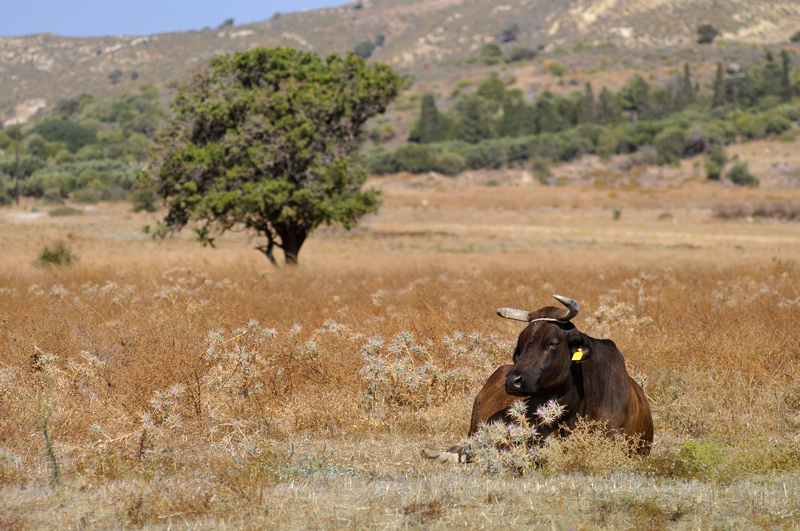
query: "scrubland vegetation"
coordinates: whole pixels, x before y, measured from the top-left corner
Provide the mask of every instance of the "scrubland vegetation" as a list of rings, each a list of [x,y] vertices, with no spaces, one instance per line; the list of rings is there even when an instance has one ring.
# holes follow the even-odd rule
[[[528,90],[500,66],[494,71],[481,70],[483,77],[465,78],[453,83],[449,93],[421,93],[414,76],[409,73],[403,90],[384,116],[367,123],[367,133],[373,144],[363,150],[363,166],[374,174],[435,172],[452,177],[468,170],[545,167],[562,164],[589,154],[607,158],[622,156],[626,165],[672,166],[687,158],[703,155],[706,178],[744,186],[759,187],[759,178],[728,156],[729,146],[739,139],[744,142],[768,138],[792,143],[800,117],[800,74],[794,49],[782,50],[778,57],[766,48],[761,58],[751,57],[736,74],[727,71],[721,62],[713,74],[703,64],[677,63],[669,79],[652,80],[645,69],[618,74],[629,81],[615,92],[591,77],[568,92]],[[144,84],[130,94],[105,98],[84,94],[59,100],[54,107],[20,128],[19,148],[20,158],[17,162],[16,126],[7,124],[0,132],[0,204],[10,204],[18,194],[60,204],[68,199],[87,205],[106,200],[132,200],[139,210],[155,210],[155,190],[140,178],[152,156],[154,134],[169,118],[168,91]],[[532,62],[561,79],[564,66],[556,60],[560,54],[552,53],[545,57],[527,56],[519,60]],[[508,26],[499,35],[514,29]]]
[[[684,63],[682,70],[663,82],[647,82],[644,72],[638,72],[616,93],[605,86],[595,86],[589,81],[566,94],[553,92],[527,93],[520,87],[515,76],[491,72],[473,86],[468,78],[459,82],[450,97],[439,97],[440,111],[432,94],[424,94],[408,135],[410,143],[390,150],[379,144],[366,154],[371,171],[382,175],[402,171],[413,173],[433,171],[453,176],[467,169],[496,169],[502,167],[527,167],[537,160],[560,164],[591,153],[606,158],[616,154],[631,155],[631,160],[653,165],[675,164],[683,158],[706,154],[708,179],[718,179],[726,161],[724,148],[735,142],[771,137],[793,140],[795,127],[800,115],[797,98],[800,88],[791,52],[783,50],[778,61],[768,49],[763,60],[729,70],[719,62],[713,77],[701,77],[692,64]],[[392,139],[386,132],[388,123],[374,124],[371,138],[378,144]],[[560,79],[564,74],[565,66],[550,58],[538,61]],[[743,178],[739,169],[729,177],[737,185],[758,186],[757,177]]]
[[[139,230],[155,216],[104,203],[78,217],[3,218],[0,286],[0,521],[5,529],[185,527],[192,529],[421,527],[428,528],[795,528],[800,522],[800,387],[798,383],[800,292],[794,222],[744,223],[719,219],[709,211],[672,206],[670,220],[660,215],[681,191],[663,192],[663,207],[650,207],[643,191],[617,191],[614,197],[624,212],[616,221],[601,206],[609,194],[575,187],[549,188],[537,184],[513,189],[467,188],[446,194],[419,188],[385,194],[386,207],[355,234],[329,229],[314,234],[302,268],[271,268],[245,237],[228,236],[216,251],[202,248],[185,238],[152,242]],[[473,398],[492,369],[508,361],[521,325],[495,317],[494,308],[508,305],[532,310],[552,303],[553,292],[575,297],[582,305],[575,324],[589,335],[614,339],[652,402],[656,433],[652,455],[633,459],[618,443],[582,430],[569,439],[554,441],[525,466],[487,450],[475,465],[441,465],[421,457],[420,450],[440,451],[465,438]],[[43,247],[59,242],[72,261],[36,268]],[[763,190],[731,190],[752,200],[763,198]],[[705,188],[690,192],[694,201],[716,197]]]

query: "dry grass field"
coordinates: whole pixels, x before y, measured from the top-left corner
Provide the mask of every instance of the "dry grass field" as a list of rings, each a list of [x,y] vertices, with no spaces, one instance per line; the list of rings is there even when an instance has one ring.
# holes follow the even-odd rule
[[[695,181],[663,186],[614,185],[613,181],[549,187],[497,173],[490,184],[432,177],[383,179],[384,207],[354,232],[321,229],[305,244],[298,268],[273,270],[245,234],[223,236],[217,249],[203,249],[187,234],[157,242],[140,232],[156,215],[131,213],[127,204],[103,204],[78,216],[40,216],[52,207],[29,205],[0,212],[0,529],[370,529],[374,528],[631,529],[798,529],[800,522],[800,226],[796,221],[718,218],[712,214],[718,206],[776,201],[800,204],[800,191],[791,189],[746,190]],[[633,459],[586,431],[568,445],[555,440],[541,465],[527,470],[490,472],[484,465],[442,465],[420,457],[420,449],[441,450],[464,438],[474,395],[493,368],[509,360],[521,324],[499,319],[494,312],[501,305],[533,310],[552,303],[553,292],[573,297],[582,304],[574,323],[587,334],[614,339],[651,400],[656,432],[652,455]],[[39,252],[62,240],[79,259],[68,267],[34,267]]]

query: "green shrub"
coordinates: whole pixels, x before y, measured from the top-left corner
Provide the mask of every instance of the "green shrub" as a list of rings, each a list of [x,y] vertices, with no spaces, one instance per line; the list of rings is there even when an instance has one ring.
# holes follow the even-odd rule
[[[58,165],[58,170],[73,175],[76,179],[82,174],[88,170],[108,174],[108,183],[119,182],[129,179],[125,174],[129,172],[133,174],[135,179],[135,171],[132,171],[122,162],[114,160],[103,159],[101,160],[95,160],[81,161],[70,163],[66,163]]]
[[[708,156],[709,156],[710,160],[717,164],[718,166],[723,167],[728,162],[728,158],[722,145],[715,145],[712,149]]]
[[[671,164],[679,161],[683,155],[686,138],[684,130],[675,127],[669,127],[658,134],[654,140],[654,146],[657,150],[659,154],[659,162]]]
[[[719,31],[715,28],[709,24],[705,24],[697,28],[698,37],[697,42],[700,44],[707,44],[713,42],[714,38],[719,35]]]
[[[15,136],[15,132],[10,135],[10,127],[8,133],[4,131],[0,130],[0,150],[6,150],[15,142],[12,138],[12,136]]]
[[[792,128],[792,123],[781,110],[774,109],[769,111],[757,113],[746,113],[742,115],[739,124],[740,133],[750,139],[758,139],[763,138],[769,135],[782,133]]]
[[[717,181],[720,180],[722,170],[721,166],[714,161],[709,158],[707,158],[704,163],[704,166],[708,180],[713,180]]]
[[[14,200],[16,193],[15,183],[12,178],[4,177],[0,177],[0,206],[10,205]]]
[[[54,159],[55,164],[59,164],[68,163],[74,162],[74,155],[66,149],[59,151],[55,154]]]
[[[47,162],[42,158],[29,155],[20,155],[18,166],[20,179],[26,179],[38,170],[47,167]],[[14,156],[6,156],[0,160],[0,171],[9,176],[15,176],[15,172],[17,167],[17,162]]]
[[[368,135],[369,139],[375,144],[384,143],[394,138],[397,132],[395,126],[391,123],[383,123],[385,124],[380,124],[373,127],[369,130]],[[412,130],[416,128],[418,131],[418,123],[412,126]]]
[[[24,143],[27,150],[30,155],[43,158],[47,157],[47,142],[40,134],[33,133],[26,136]]]
[[[530,141],[530,151],[531,157],[538,157],[553,160],[557,160],[561,152],[559,140],[558,140],[557,136],[551,133],[549,133],[533,136]]]
[[[768,94],[758,99],[757,103],[755,108],[760,111],[769,111],[781,106],[784,100],[780,95],[774,94]]]
[[[529,137],[519,137],[511,138],[507,137],[501,139],[500,143],[505,153],[506,163],[510,164],[519,163],[523,163],[530,159],[531,155],[531,147]]]
[[[706,124],[694,124],[685,134],[685,139],[683,149],[683,156],[693,156],[710,151],[714,145],[723,144],[723,137],[716,132],[712,132]]]
[[[564,76],[568,71],[567,66],[557,61],[551,61],[547,66],[548,71],[554,76],[559,78]]]
[[[413,144],[409,144],[396,149],[394,156],[395,162],[399,171],[406,171],[410,173],[423,173],[431,170],[433,163],[433,158],[427,145]]]
[[[398,171],[398,166],[394,154],[383,147],[377,147],[368,151],[365,156],[365,163],[370,172],[379,175],[383,175],[395,173]]]
[[[31,134],[37,134],[42,136],[46,140],[50,142],[64,142],[71,153],[74,153],[84,146],[97,143],[97,135],[95,131],[91,129],[67,120],[46,120],[35,126],[31,131]]]
[[[575,135],[590,140],[593,149],[600,141],[600,139],[608,134],[607,128],[598,125],[585,123],[577,126],[573,131]]]
[[[559,144],[558,142],[559,149],[557,159],[566,162],[582,156],[584,154],[591,153],[595,150],[591,138],[581,134],[578,129],[573,129],[558,135]]]
[[[71,198],[73,202],[84,204],[95,204],[103,199],[103,194],[100,190],[87,188],[84,188],[74,191]]]
[[[59,188],[55,187],[46,189],[42,197],[45,203],[50,204],[64,204],[64,199]]]
[[[372,42],[368,40],[364,40],[357,43],[353,49],[353,53],[365,59],[371,56],[374,51],[375,46]]]
[[[460,154],[456,152],[448,150],[444,150],[435,159],[433,166],[433,170],[439,173],[450,176],[454,176],[463,171],[466,167],[466,159]]]
[[[730,447],[723,442],[714,438],[704,441],[680,443],[677,447],[658,454],[653,454],[647,458],[644,472],[649,475],[681,479],[723,479],[726,475],[730,458]]]
[[[479,60],[488,65],[492,65],[497,64],[502,61],[502,51],[499,46],[493,43],[489,43],[484,45],[481,49],[479,57]]]
[[[634,165],[656,165],[659,161],[659,152],[654,146],[647,144],[640,146],[639,150],[631,156],[630,162]]]
[[[615,130],[606,129],[604,134],[599,137],[595,149],[596,154],[603,158],[608,158],[612,155],[618,152],[619,146],[619,138]]]
[[[506,62],[527,61],[533,60],[536,57],[537,53],[536,51],[528,48],[516,46],[511,49]]]
[[[499,145],[495,144],[482,143],[475,145],[467,152],[466,159],[466,164],[473,169],[479,169],[483,168],[490,169],[499,169],[506,162],[505,152]]]
[[[800,30],[799,30],[791,36],[790,39],[791,42],[800,42]]]
[[[639,149],[644,145],[653,145],[656,137],[664,130],[666,126],[664,122],[656,121],[641,121],[631,124],[626,124],[621,127],[620,144],[620,152],[627,153],[631,153]]]
[[[515,41],[517,39],[520,29],[518,24],[513,23],[503,27],[497,36],[497,40],[502,43],[506,43]]]
[[[137,186],[132,191],[130,197],[134,212],[146,211],[147,212],[154,212],[159,209],[157,203],[158,197],[154,189],[148,186]]]
[[[21,195],[39,198],[43,198],[48,191],[48,200],[55,200],[56,195],[63,199],[68,197],[71,188],[70,186],[71,176],[63,172],[55,171],[45,171],[37,172],[23,182],[21,186]]]
[[[773,111],[780,113],[791,121],[794,122],[800,121],[800,103],[795,99],[795,103],[791,103],[782,105]]]
[[[531,169],[534,176],[541,184],[547,184],[548,180],[551,175],[550,166],[546,160],[537,157],[532,159],[531,164]]]
[[[733,164],[728,173],[728,177],[734,184],[742,186],[754,187],[754,188],[759,186],[760,182],[756,177],[749,172],[748,163],[744,161]]]
[[[97,144],[90,144],[80,148],[75,154],[76,160],[81,161],[100,160],[105,158],[104,148]]]
[[[62,217],[78,215],[83,215],[84,212],[81,210],[66,206],[62,207],[56,208],[47,213],[51,217]]]
[[[78,259],[64,242],[58,242],[53,247],[45,246],[38,258],[35,264],[41,267],[54,267],[70,265]]]
[[[787,117],[774,113],[769,116],[766,125],[766,130],[767,134],[778,135],[787,131],[792,128],[792,123]]]

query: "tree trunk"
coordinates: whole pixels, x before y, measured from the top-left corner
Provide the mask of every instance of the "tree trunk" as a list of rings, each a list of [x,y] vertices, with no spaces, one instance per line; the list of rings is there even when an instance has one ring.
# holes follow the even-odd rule
[[[299,264],[298,257],[299,251],[307,236],[307,232],[302,229],[295,227],[288,227],[283,230],[278,231],[281,238],[281,246],[284,252],[285,258],[285,263],[290,266],[295,266]]]
[[[278,265],[273,253],[275,245],[275,241],[272,233],[269,228],[261,230],[267,238],[267,243],[264,245],[256,247],[256,249],[262,252],[268,259],[273,266],[278,267]]]

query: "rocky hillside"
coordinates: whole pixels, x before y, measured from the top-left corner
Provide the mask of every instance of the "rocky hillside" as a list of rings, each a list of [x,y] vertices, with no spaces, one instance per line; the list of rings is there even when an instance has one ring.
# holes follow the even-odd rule
[[[352,50],[360,41],[384,42],[374,50],[372,58],[388,63],[406,74],[420,72],[475,55],[485,43],[497,42],[507,49],[514,46],[554,51],[578,47],[611,48],[633,52],[692,45],[696,39],[698,25],[709,23],[720,31],[717,47],[732,43],[760,44],[785,43],[800,27],[800,4],[792,0],[376,0],[361,0],[335,8],[285,14],[254,24],[148,36],[112,36],[96,38],[72,38],[46,34],[0,39],[0,118],[11,118],[21,104],[44,101],[47,105],[82,92],[104,95],[134,90],[143,83],[166,84],[184,74],[213,55],[260,46],[287,45],[324,54]]]

